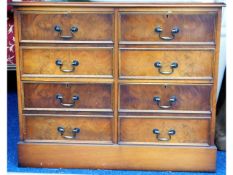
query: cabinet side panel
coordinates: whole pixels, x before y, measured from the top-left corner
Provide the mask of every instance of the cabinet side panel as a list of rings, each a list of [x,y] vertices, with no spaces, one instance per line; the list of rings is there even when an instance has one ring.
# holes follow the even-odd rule
[[[16,64],[17,82],[17,86],[18,102],[18,106],[19,120],[20,136],[20,140],[23,140],[24,123],[24,119],[22,113],[22,88],[21,79],[20,74],[21,76],[20,63],[20,51],[19,47],[20,29],[20,25],[21,27],[20,20],[20,15],[16,8],[15,10],[14,8],[14,26],[15,44],[15,48],[16,60]]]
[[[215,35],[216,41],[216,49],[215,53],[214,68],[214,82],[212,92],[211,104],[212,110],[212,117],[210,131],[210,144],[213,145],[214,145],[215,134],[216,116],[216,111],[217,95],[218,77],[219,58],[220,47],[220,43],[221,27],[221,22],[222,10],[220,7],[218,11],[217,15],[218,14],[215,21],[216,21]]]

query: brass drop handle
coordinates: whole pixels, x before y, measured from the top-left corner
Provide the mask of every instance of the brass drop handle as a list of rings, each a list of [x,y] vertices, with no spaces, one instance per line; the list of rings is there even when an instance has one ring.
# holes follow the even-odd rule
[[[155,32],[159,34],[160,39],[167,40],[167,41],[175,39],[175,34],[179,33],[180,29],[177,27],[173,27],[171,31],[171,37],[165,36],[161,36],[161,34],[163,31],[162,27],[159,26],[155,28]]]
[[[155,128],[154,130],[153,128],[153,134],[155,134],[158,141],[170,141],[171,140],[171,136],[176,134],[176,131],[174,129],[170,129],[167,134],[168,134],[168,138],[166,138],[160,137],[160,133],[159,129]]]
[[[67,107],[73,107],[75,105],[76,101],[80,100],[79,99],[79,96],[77,95],[72,97],[72,103],[63,103],[63,96],[61,94],[57,94],[56,96],[56,100],[58,100],[62,106]]]
[[[60,33],[59,34],[58,36],[63,39],[70,39],[75,35],[72,35],[78,31],[78,27],[74,26],[71,27],[70,30],[71,35],[65,36],[67,35],[62,35],[62,27],[58,25],[54,26],[55,33],[56,32]]]
[[[73,72],[75,70],[75,66],[76,68],[79,64],[80,63],[76,60],[73,60],[71,64],[72,69],[65,69],[61,68],[63,67],[63,62],[59,59],[58,58],[55,62],[55,63],[59,68],[61,71],[66,73]]]
[[[172,106],[177,100],[176,96],[169,97],[171,98],[168,100],[169,105],[160,105],[160,97],[159,96],[155,96],[153,99],[153,100],[157,105],[158,106],[160,107],[158,108],[167,109],[168,109],[172,107]]]
[[[63,138],[68,139],[75,139],[76,138],[76,134],[79,133],[80,133],[80,128],[75,128],[72,130],[72,134],[74,135],[70,136],[64,136],[65,131],[64,127],[58,127],[57,130]]]
[[[158,68],[159,73],[162,74],[168,75],[173,73],[174,71],[174,69],[178,68],[178,63],[175,62],[171,63],[170,67],[171,69],[171,71],[162,71],[162,67],[163,67],[161,62],[155,62],[154,65],[154,67]]]

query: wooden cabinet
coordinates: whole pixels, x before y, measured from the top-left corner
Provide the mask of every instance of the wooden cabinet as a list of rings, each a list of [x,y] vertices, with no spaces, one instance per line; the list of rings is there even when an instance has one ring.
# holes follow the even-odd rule
[[[18,99],[20,120],[19,166],[41,167],[70,168],[165,170],[188,171],[215,171],[216,151],[214,144],[216,104],[216,94],[220,40],[221,9],[224,4],[216,3],[156,3],[78,2],[52,2],[23,0],[19,2],[14,2],[16,51],[17,55]]]

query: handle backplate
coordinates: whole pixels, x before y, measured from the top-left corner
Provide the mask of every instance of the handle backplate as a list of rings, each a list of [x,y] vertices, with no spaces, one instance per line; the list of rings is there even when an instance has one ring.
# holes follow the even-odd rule
[[[161,36],[161,35],[163,31],[162,27],[159,26],[155,28],[155,32],[159,34],[159,37],[160,39],[169,41],[175,39],[175,34],[179,33],[180,29],[177,27],[173,27],[171,30],[171,36]]]
[[[173,61],[170,65],[171,71],[162,71],[162,67],[163,67],[161,62],[158,61],[154,63],[154,67],[158,68],[158,70],[160,74],[169,75],[173,73],[174,71],[174,69],[178,68],[178,63],[174,62]]]
[[[71,64],[72,69],[63,69],[63,62],[59,59],[58,58],[55,62],[55,63],[59,68],[62,72],[68,73],[76,71],[75,70],[75,66],[76,68],[79,64],[80,63],[76,60],[73,60]]]
[[[80,133],[80,128],[74,128],[72,131],[72,136],[64,136],[65,131],[64,127],[59,126],[57,129],[57,130],[63,138],[68,139],[75,139],[76,138],[76,134]]]
[[[71,35],[62,35],[62,33],[63,31],[61,26],[60,25],[56,25],[55,27],[54,25],[54,31],[57,32],[58,32],[58,36],[63,39],[71,39],[74,35],[74,33],[78,32],[78,27],[74,26],[71,27],[70,30]]]
[[[170,141],[171,140],[171,136],[175,135],[176,133],[177,132],[173,129],[168,130],[167,135],[168,133],[168,138],[164,137],[160,137],[160,133],[159,129],[155,128],[154,130],[153,128],[153,132],[152,130],[153,134],[155,134],[158,141]]]
[[[78,95],[74,95],[72,98],[72,103],[63,103],[63,96],[61,94],[57,94],[56,96],[56,100],[58,100],[62,106],[67,107],[73,107],[75,105],[76,101],[78,101],[80,99]]]
[[[158,107],[164,109],[168,109],[172,107],[173,105],[177,100],[176,96],[171,96],[169,100],[168,101],[169,105],[161,105],[160,102],[161,101],[159,96],[154,96],[153,100],[157,105]]]

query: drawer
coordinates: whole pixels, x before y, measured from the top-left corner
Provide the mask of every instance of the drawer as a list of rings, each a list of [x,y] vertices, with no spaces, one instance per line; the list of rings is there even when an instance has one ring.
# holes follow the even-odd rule
[[[24,110],[52,110],[57,111],[55,110],[86,111],[101,111],[112,112],[112,84],[85,84],[63,83],[27,83],[23,83],[24,97]]]
[[[96,12],[68,13],[64,14],[55,12],[49,12],[49,14],[42,13],[38,12],[25,12],[20,15],[21,27],[21,40],[63,40],[68,41],[66,40],[77,41],[106,41],[113,42],[113,14],[110,12],[100,13]]]
[[[136,49],[121,49],[120,56],[120,78],[124,79],[135,78],[133,79],[139,78],[146,79],[144,78],[151,79],[196,79],[212,79],[213,75],[213,70],[214,50],[200,50],[202,51],[194,50],[160,50],[142,49],[144,50]]]
[[[121,41],[148,41],[153,42],[151,41],[158,42],[168,41],[183,42],[214,42],[215,38],[215,18],[216,14],[214,13],[187,14],[183,14],[179,12],[173,12],[169,13],[159,12],[155,13],[151,12],[142,12],[134,13],[127,12],[129,13],[120,13],[120,29],[121,33],[120,38]]]
[[[210,113],[210,99],[212,85],[174,85],[168,84],[170,85],[152,84],[120,84],[120,112],[154,112],[163,110],[167,112],[191,112]]]
[[[129,118],[121,117],[119,126],[120,126],[120,143],[145,144],[199,144],[203,144],[207,145],[209,142],[209,131],[210,123],[209,119],[181,119],[183,118],[175,119],[171,119],[149,118]]]
[[[98,142],[96,141],[105,142],[112,142],[112,117],[94,117],[90,116],[82,117],[70,117],[64,116],[60,117],[48,116],[25,116],[25,139],[29,141],[45,142],[45,141],[49,142],[63,140],[73,142],[71,141],[84,142]]]
[[[112,78],[113,70],[113,52],[112,48],[66,48],[62,47],[50,48],[29,48],[21,48],[21,53],[22,51],[21,58],[21,71],[23,77],[63,77],[91,77]]]

